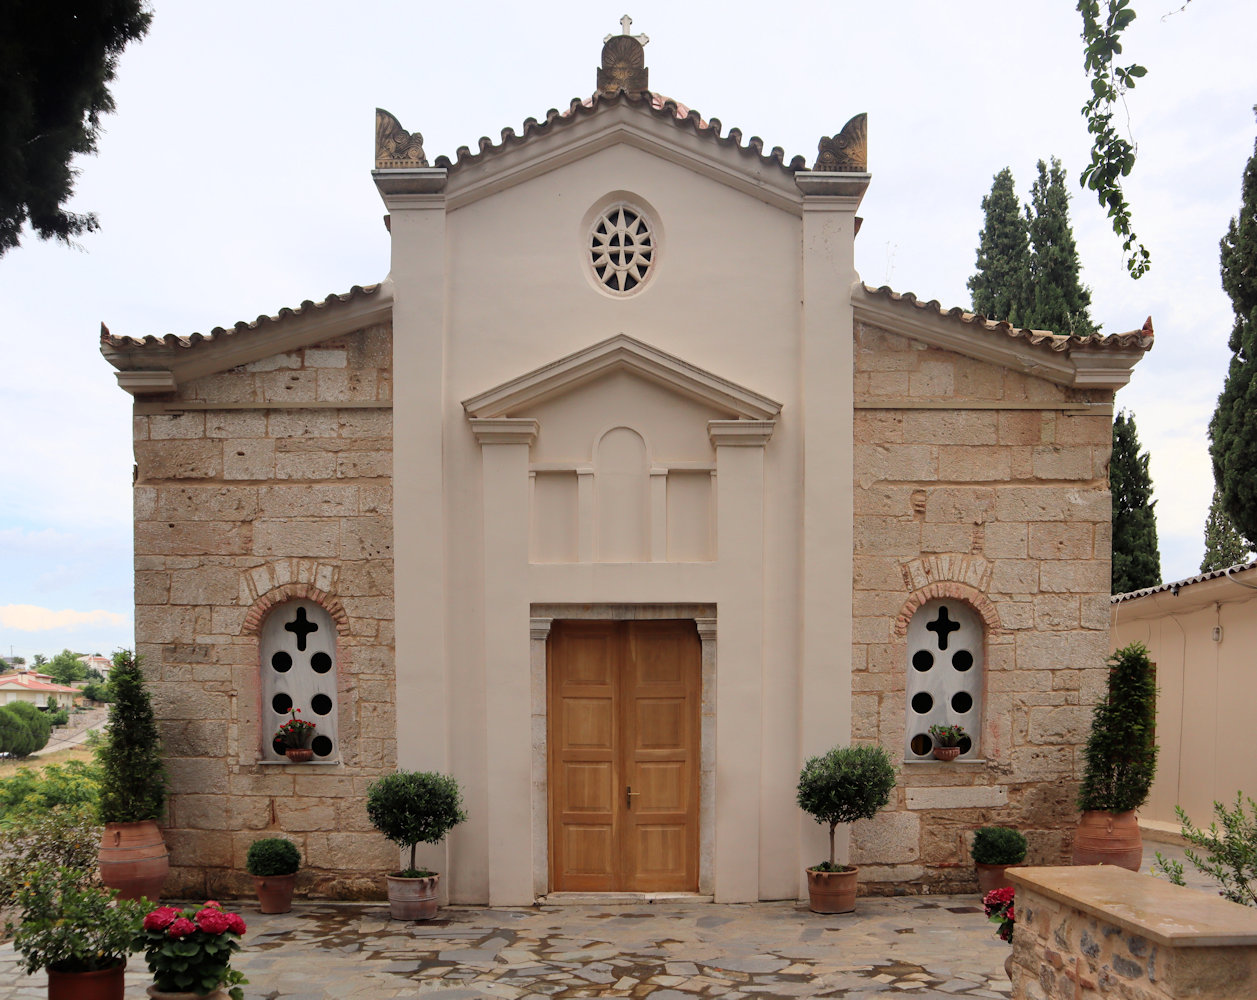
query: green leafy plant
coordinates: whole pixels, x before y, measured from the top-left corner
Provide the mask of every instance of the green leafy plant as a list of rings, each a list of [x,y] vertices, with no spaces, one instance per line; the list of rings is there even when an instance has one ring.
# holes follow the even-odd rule
[[[409,868],[393,874],[403,877],[426,877],[434,873],[416,868],[416,846],[418,842],[438,844],[454,826],[466,819],[457,782],[453,777],[433,772],[416,772],[403,770],[377,779],[367,789],[367,813],[372,824],[390,840],[410,850]]]
[[[47,745],[51,731],[51,719],[33,705],[23,702],[14,702],[0,707],[0,751],[19,758],[26,757]]]
[[[1156,687],[1147,648],[1136,642],[1117,651],[1108,661],[1110,667],[1106,697],[1094,708],[1092,725],[1085,749],[1085,770],[1077,801],[1081,811],[1125,812],[1136,809],[1146,800],[1155,773],[1157,752],[1154,730]]]
[[[1204,856],[1188,847],[1185,851],[1186,857],[1199,872],[1215,880],[1220,885],[1219,894],[1231,901],[1249,906],[1257,906],[1257,802],[1247,797],[1248,813],[1244,810],[1244,795],[1237,793],[1234,810],[1229,810],[1223,803],[1215,801],[1213,807],[1216,819],[1207,829],[1195,827],[1182,807],[1175,807],[1184,838]],[[1180,862],[1168,860],[1157,851],[1155,868],[1175,884],[1184,885],[1183,867]]]
[[[300,851],[294,843],[284,838],[262,838],[251,843],[248,849],[246,859],[246,869],[251,876],[264,877],[294,874],[299,870],[302,860]]]
[[[971,852],[973,860],[978,864],[999,865],[1013,865],[1021,863],[1026,857],[1028,846],[1026,838],[1020,831],[1008,827],[992,826],[980,828],[975,832]]]
[[[879,745],[836,746],[824,754],[809,758],[802,769],[797,786],[797,799],[799,806],[819,823],[829,825],[829,860],[812,867],[819,871],[847,871],[851,868],[835,864],[835,832],[837,824],[872,818],[888,801],[895,782],[895,772],[888,756]]]
[[[95,807],[90,805],[65,806],[24,814],[8,823],[0,840],[0,910],[17,906],[17,892],[34,877],[34,872],[42,865],[54,869],[63,867],[83,872],[85,885],[94,879],[100,842],[100,829],[95,823]]]
[[[14,947],[23,957],[27,975],[44,968],[64,972],[96,971],[119,965],[135,947],[134,938],[140,927],[145,905],[137,901],[115,900],[116,892],[90,884],[90,871],[45,863],[34,866],[14,895],[21,919],[15,930],[12,922],[6,924],[6,933],[14,932]]]
[[[938,746],[943,747],[957,747],[968,735],[962,725],[944,725],[934,724],[929,727],[929,732]]]
[[[297,717],[301,709],[293,708],[290,712],[290,719],[279,727],[273,738],[274,743],[290,749],[308,748],[313,737],[316,724]]]
[[[39,814],[60,806],[88,805],[95,808],[99,802],[101,775],[99,766],[83,761],[70,761],[65,763],[49,765],[38,771],[23,766],[12,776],[0,781],[0,829],[4,829],[30,815]]]
[[[106,742],[98,754],[102,766],[101,817],[105,823],[155,820],[161,816],[165,805],[166,779],[159,735],[149,695],[139,661],[130,651],[122,650],[114,655],[110,681],[115,699],[111,705]]]
[[[249,983],[242,973],[230,967],[232,955],[240,949],[240,938],[246,930],[245,922],[238,914],[224,911],[217,901],[207,901],[204,906],[182,909],[166,906],[156,908],[143,917],[142,927],[134,939],[134,949],[144,951],[148,967],[154,978],[154,987],[159,991],[207,994],[220,987],[227,987],[232,1000],[243,1000],[241,985]]]

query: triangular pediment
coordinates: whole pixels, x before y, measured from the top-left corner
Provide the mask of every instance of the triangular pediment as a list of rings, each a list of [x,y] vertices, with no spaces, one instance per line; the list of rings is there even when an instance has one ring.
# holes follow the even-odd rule
[[[624,334],[620,334],[510,380],[462,402],[468,416],[477,419],[499,418],[517,415],[531,406],[567,393],[580,386],[616,371],[626,371],[666,387],[679,394],[707,404],[738,419],[773,421],[781,410],[780,403]]]

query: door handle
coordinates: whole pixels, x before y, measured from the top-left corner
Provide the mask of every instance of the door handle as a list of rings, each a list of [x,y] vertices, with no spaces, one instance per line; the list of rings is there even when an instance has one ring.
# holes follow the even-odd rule
[[[632,804],[631,800],[633,796],[640,795],[640,792],[633,792],[630,786],[626,786],[626,808],[631,810]]]

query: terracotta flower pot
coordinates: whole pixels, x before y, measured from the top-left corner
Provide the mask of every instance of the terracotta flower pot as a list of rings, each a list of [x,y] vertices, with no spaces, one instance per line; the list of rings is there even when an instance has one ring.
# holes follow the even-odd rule
[[[285,755],[290,762],[300,763],[312,760],[314,753],[312,749],[308,748],[285,748]]]
[[[98,856],[101,879],[104,885],[118,890],[119,897],[125,899],[138,899],[142,897],[155,901],[160,899],[162,886],[169,869],[169,856],[160,830],[153,820],[139,822],[106,824]]]
[[[949,747],[935,746],[933,749],[933,756],[937,759],[943,761],[950,761],[954,760],[961,754],[961,747]]]
[[[980,894],[983,895],[997,888],[1012,888],[1011,883],[1007,877],[1006,870],[1013,865],[999,865],[979,863],[975,862]]]
[[[1083,813],[1075,833],[1072,855],[1072,865],[1109,864],[1138,872],[1142,862],[1142,839],[1134,810],[1120,813],[1112,813],[1104,811],[1088,811]]]
[[[393,919],[406,920],[430,920],[436,916],[438,905],[439,874],[417,878],[410,878],[389,874],[387,877],[390,914]]]
[[[846,872],[823,872],[812,869],[807,869],[809,896],[809,908],[815,913],[842,913],[855,911],[855,904],[858,868],[852,867]]]
[[[274,914],[290,912],[292,908],[292,902],[296,873],[285,875],[253,876],[261,913]]]
[[[59,972],[48,968],[48,1000],[123,1000],[125,993],[125,973],[126,961],[121,961],[117,965],[101,970],[82,972]]]

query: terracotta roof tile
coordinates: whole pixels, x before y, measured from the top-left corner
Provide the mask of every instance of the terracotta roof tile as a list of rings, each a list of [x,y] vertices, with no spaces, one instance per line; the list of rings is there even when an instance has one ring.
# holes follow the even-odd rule
[[[1176,592],[1183,587],[1224,577],[1229,577],[1238,572],[1244,572],[1257,568],[1257,559],[1247,562],[1204,573],[1177,581],[1169,582],[1123,594],[1111,595],[1111,604],[1117,604],[1161,592],[1172,591]]]
[[[1154,338],[1152,319],[1148,318],[1140,330],[1111,334],[1093,334],[1085,336],[1056,334],[1049,331],[1015,327],[1007,321],[998,321],[955,307],[945,310],[937,300],[922,302],[912,293],[897,293],[887,286],[874,287],[864,284],[865,293],[880,296],[893,302],[906,304],[919,310],[954,319],[978,329],[1043,346],[1058,352],[1080,347],[1137,349],[1148,350],[1153,346]]]
[[[0,675],[0,686],[11,689],[18,688],[38,692],[80,694],[78,689],[43,680],[40,676],[21,672]]]
[[[783,169],[792,172],[807,169],[805,157],[796,156],[786,165],[784,149],[776,146],[765,155],[763,139],[753,135],[743,146],[743,132],[735,127],[721,137],[722,123],[717,119],[706,120],[698,113],[670,98],[648,91],[637,95],[621,90],[613,94],[597,93],[590,98],[574,98],[565,112],[550,108],[542,122],[532,118],[526,119],[519,134],[509,127],[502,130],[500,142],[495,144],[489,137],[481,137],[476,153],[464,146],[457,150],[453,161],[443,155],[437,157],[433,166],[446,168],[451,172],[470,165],[489,155],[497,155],[508,149],[597,113],[600,107],[620,103],[644,107],[657,116],[689,129],[699,136],[759,157],[764,163],[775,163]]]
[[[381,283],[364,286],[355,285],[346,293],[328,295],[321,303],[306,299],[296,308],[283,307],[273,316],[262,315],[251,321],[238,321],[230,328],[216,327],[207,334],[193,333],[187,336],[169,334],[159,337],[150,335],[140,338],[113,335],[102,321],[100,337],[101,347],[129,351],[147,348],[178,348],[189,349],[204,341],[215,340],[263,331],[268,327],[292,317],[300,316],[375,295],[380,291]]]

